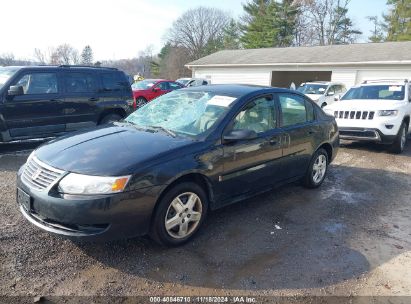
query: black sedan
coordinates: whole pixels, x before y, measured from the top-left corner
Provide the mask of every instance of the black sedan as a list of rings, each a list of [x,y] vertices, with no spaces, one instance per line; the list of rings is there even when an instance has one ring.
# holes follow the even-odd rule
[[[90,240],[124,238],[147,234],[160,243],[166,245],[179,245],[192,238],[201,226],[208,212],[270,189],[279,184],[301,180],[306,187],[315,188],[321,185],[326,175],[328,166],[337,154],[339,143],[338,129],[334,118],[325,114],[317,105],[300,93],[284,89],[237,85],[214,85],[178,90],[158,98],[133,113],[122,122],[72,134],[49,142],[33,152],[18,173],[17,196],[19,207],[25,218],[35,225],[49,232],[73,238],[81,238]]]

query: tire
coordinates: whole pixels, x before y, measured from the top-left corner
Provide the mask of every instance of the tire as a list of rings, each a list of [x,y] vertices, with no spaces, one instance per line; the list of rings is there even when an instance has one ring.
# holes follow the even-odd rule
[[[394,142],[391,146],[391,150],[394,154],[395,153],[399,154],[403,152],[407,140],[407,136],[408,130],[407,125],[404,121],[401,125],[401,126]]]
[[[329,158],[328,154],[324,149],[320,148],[314,154],[311,160],[305,176],[303,180],[303,185],[308,188],[318,188],[323,182],[326,176],[329,162]],[[316,167],[318,168],[316,171]]]
[[[136,99],[136,107],[137,109],[145,105],[146,103],[147,105],[147,101],[144,97],[140,97]]]
[[[166,246],[178,246],[183,244],[192,239],[200,228],[207,214],[208,208],[208,200],[205,191],[197,184],[189,182],[184,182],[175,186],[169,190],[160,201],[156,209],[152,222],[149,235],[155,241],[161,245]],[[193,209],[187,206],[191,197],[193,200]],[[169,227],[167,228],[166,221],[169,221]],[[195,221],[193,219],[195,214]]]
[[[99,124],[102,125],[107,124],[113,122],[122,120],[124,118],[121,115],[113,113],[105,115],[102,119],[101,119]]]

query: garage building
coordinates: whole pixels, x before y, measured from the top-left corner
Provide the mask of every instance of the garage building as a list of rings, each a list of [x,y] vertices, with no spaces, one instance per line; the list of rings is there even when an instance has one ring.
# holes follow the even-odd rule
[[[388,42],[384,43],[371,43],[344,45],[305,47],[272,48],[237,50],[228,50],[220,51],[185,65],[192,71],[193,77],[208,79],[213,84],[238,83],[282,87],[289,87],[293,81],[296,85],[309,81],[328,81],[343,82],[348,88],[365,80],[378,79],[411,79],[411,42]]]

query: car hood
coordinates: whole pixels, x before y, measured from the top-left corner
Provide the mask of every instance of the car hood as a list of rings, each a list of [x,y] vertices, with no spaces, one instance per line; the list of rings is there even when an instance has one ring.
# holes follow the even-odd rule
[[[43,162],[53,167],[67,171],[83,174],[107,176],[118,176],[131,174],[135,173],[136,167],[149,165],[150,160],[156,159],[161,155],[168,155],[181,147],[193,143],[193,141],[184,137],[172,137],[160,131],[155,133],[139,130],[131,125],[125,124],[115,124],[77,133],[54,140],[42,146],[35,151],[35,156]]]
[[[331,110],[340,110],[367,111],[390,110],[394,110],[403,105],[404,105],[404,101],[392,100],[368,100],[354,99],[352,100],[341,100],[330,105],[326,106],[326,109]]]
[[[319,100],[319,98],[323,95],[317,94],[304,94],[312,100],[315,101]]]

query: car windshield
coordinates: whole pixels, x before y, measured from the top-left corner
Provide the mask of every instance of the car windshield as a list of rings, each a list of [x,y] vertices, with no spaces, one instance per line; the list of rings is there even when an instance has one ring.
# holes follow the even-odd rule
[[[363,86],[351,88],[341,99],[342,100],[365,99],[370,100],[368,99],[387,100],[403,100],[405,95],[405,85],[366,85],[368,86]]]
[[[296,90],[304,94],[311,94],[320,95],[324,94],[327,88],[327,85],[315,84],[303,84]]]
[[[8,80],[17,72],[19,68],[15,67],[0,67],[0,90]]]
[[[185,85],[191,80],[189,79],[178,79],[175,81],[181,84]]]
[[[172,132],[195,137],[205,132],[215,125],[215,123],[225,115],[233,101],[237,98],[234,97],[218,95],[209,92],[197,91],[183,91],[179,90],[161,96],[142,107],[126,118],[126,121],[142,128],[162,128]]]
[[[149,89],[154,86],[157,81],[155,80],[143,80],[132,84],[132,89],[139,90],[144,90]]]

